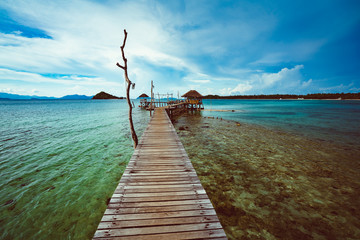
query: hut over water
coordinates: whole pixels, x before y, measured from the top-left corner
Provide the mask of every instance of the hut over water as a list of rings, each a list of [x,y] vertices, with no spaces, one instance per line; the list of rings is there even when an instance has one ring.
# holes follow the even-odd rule
[[[186,97],[188,99],[201,99],[203,97],[200,93],[195,90],[191,90],[189,91],[183,95],[182,96],[182,97]]]
[[[142,94],[137,98],[140,99],[140,103],[139,107],[143,108],[144,109],[145,109],[149,106],[150,102],[146,101],[148,100],[146,99],[150,97],[144,93]]]
[[[149,96],[144,93],[142,94],[137,98],[148,98]]]
[[[187,98],[187,100],[186,101],[190,104],[190,108],[193,109],[204,109],[204,107],[202,101],[202,97],[203,97],[200,93],[195,90],[191,90],[189,91],[183,95],[181,96]]]

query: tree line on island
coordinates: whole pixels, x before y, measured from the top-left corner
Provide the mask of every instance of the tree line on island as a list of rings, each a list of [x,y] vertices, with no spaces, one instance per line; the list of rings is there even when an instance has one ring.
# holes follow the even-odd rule
[[[105,92],[102,91],[98,93],[91,98],[94,99],[125,99],[125,97],[119,97],[109,94]]]
[[[209,95],[203,96],[203,99],[335,99],[360,99],[360,92],[358,93],[320,93],[301,95],[289,94],[285,94],[255,95],[235,95],[229,96]]]
[[[300,99],[341,99],[360,99],[360,92],[358,93],[320,93],[303,95],[285,94],[256,95],[234,95],[228,96],[210,95],[202,96],[201,99]],[[71,95],[67,95],[59,98],[55,97],[33,96],[4,93],[0,92],[0,100],[77,100],[100,99],[126,99],[126,97],[118,97],[102,91],[97,94],[93,96],[77,95],[78,94]],[[147,95],[145,96],[139,96],[139,98],[144,98],[148,97]]]
[[[209,95],[203,96],[200,98],[205,99],[320,99],[318,100],[325,99],[335,99],[333,100],[342,99],[360,99],[360,92],[358,93],[321,93],[301,95],[289,94],[277,94],[263,95],[265,94],[257,95],[233,95],[229,96]],[[92,99],[127,99],[124,97],[118,97],[107,93],[103,91],[99,93],[92,97]]]

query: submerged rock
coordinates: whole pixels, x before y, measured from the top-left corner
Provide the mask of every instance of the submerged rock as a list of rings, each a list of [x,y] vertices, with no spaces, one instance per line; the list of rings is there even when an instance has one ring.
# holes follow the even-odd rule
[[[3,205],[8,205],[13,203],[14,202],[16,201],[12,199],[10,200],[9,200]]]
[[[187,126],[181,126],[180,125],[179,130],[183,131],[184,130],[188,130],[190,128]]]

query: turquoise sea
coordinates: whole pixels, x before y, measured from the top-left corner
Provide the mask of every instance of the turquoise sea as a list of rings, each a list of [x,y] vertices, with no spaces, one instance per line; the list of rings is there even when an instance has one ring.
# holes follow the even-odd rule
[[[128,109],[125,100],[97,100],[7,101],[0,101],[0,239],[87,239],[91,238],[111,196],[133,152],[132,143],[128,125]],[[262,126],[256,130],[256,134],[269,130],[272,134],[282,132],[322,142],[339,144],[350,150],[360,148],[360,101],[327,101],[305,100],[301,101],[283,100],[204,100],[205,108],[213,110],[236,110],[232,112],[206,111],[201,113],[200,119],[214,118],[230,120],[251,126]],[[136,107],[133,115],[137,133],[140,137],[149,120],[149,113]],[[176,129],[182,124],[190,123],[194,126],[207,131],[209,125],[216,134],[217,127],[226,127],[209,122],[205,129],[198,117],[184,116],[175,125]],[[200,157],[186,145],[190,158]],[[209,155],[214,149],[206,147],[207,142],[204,142],[202,155],[206,150]],[[225,145],[228,140],[225,135],[220,138]],[[356,156],[353,160],[360,161],[360,157]],[[213,135],[218,144],[219,138]],[[139,100],[134,100],[137,107]],[[234,148],[235,157],[238,150]],[[188,133],[188,137],[196,136]]]
[[[211,112],[205,111],[202,115],[221,117],[227,119],[265,126],[274,129],[278,129],[325,141],[329,141],[353,145],[360,145],[360,124],[358,120],[360,117],[360,101],[356,100],[343,101],[333,100],[204,100],[205,109],[215,110],[219,109],[232,110],[236,112]]]
[[[128,109],[125,100],[78,100],[74,101],[60,100],[52,101],[0,101],[0,108],[0,212],[0,239],[89,239],[93,234],[110,198],[133,151],[128,124]],[[139,135],[146,127],[149,118],[147,113],[136,108],[134,112],[134,122]]]

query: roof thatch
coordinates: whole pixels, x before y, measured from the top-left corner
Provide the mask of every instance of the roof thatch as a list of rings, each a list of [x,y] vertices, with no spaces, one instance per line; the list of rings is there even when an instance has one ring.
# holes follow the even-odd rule
[[[199,98],[203,97],[202,95],[195,90],[191,90],[189,91],[183,95],[182,96],[182,97],[191,98]]]
[[[144,93],[142,94],[137,98],[148,98],[149,96]]]

